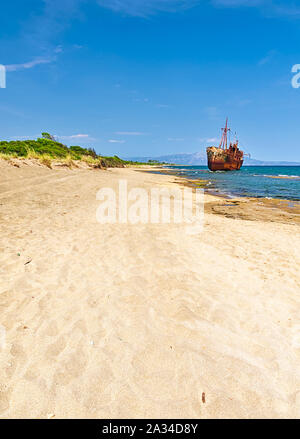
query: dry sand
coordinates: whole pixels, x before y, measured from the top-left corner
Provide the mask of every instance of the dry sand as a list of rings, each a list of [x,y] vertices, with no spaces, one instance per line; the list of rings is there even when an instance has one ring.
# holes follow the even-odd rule
[[[173,176],[146,174],[133,169],[93,170],[52,170],[42,167],[26,165],[16,168],[2,161],[0,165],[0,324],[6,329],[6,343],[0,351],[0,418],[117,418],[121,417],[146,418],[229,418],[300,417],[300,325],[299,318],[300,274],[300,236],[298,222],[277,222],[272,208],[256,221],[228,215],[210,208],[221,203],[220,199],[208,195],[204,231],[194,236],[186,235],[183,225],[100,225],[94,216],[97,208],[96,193],[102,186],[117,187],[119,178],[126,178],[130,187],[145,187],[175,185]]]

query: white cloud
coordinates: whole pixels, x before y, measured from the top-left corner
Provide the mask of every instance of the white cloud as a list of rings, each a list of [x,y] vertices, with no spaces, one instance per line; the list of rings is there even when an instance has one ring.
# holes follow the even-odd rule
[[[149,101],[149,99],[147,98],[135,98],[134,97],[133,102],[141,102],[148,103]]]
[[[89,142],[95,141],[98,139],[94,138],[88,134],[72,134],[74,135],[54,136],[61,140],[70,141],[79,141],[84,143]]]
[[[121,140],[111,139],[107,142],[112,143],[125,143],[125,140]]]
[[[147,135],[147,133],[139,132],[121,131],[120,132],[116,132],[117,135],[134,136],[140,136]]]
[[[244,107],[251,104],[253,101],[250,99],[240,99],[239,101],[238,99],[237,105],[240,107]]]
[[[58,138],[63,139],[78,139],[87,138],[91,139],[89,135],[87,134],[73,134],[75,135],[65,136],[57,136]]]
[[[266,56],[259,61],[258,65],[264,65],[270,63],[274,58],[277,54],[277,52],[276,50],[272,50],[268,52]]]
[[[57,36],[64,31],[67,27],[71,25],[72,21],[81,16],[81,7],[85,2],[87,0],[40,0],[41,8],[37,8],[40,10],[40,14],[32,13],[30,15],[30,19],[24,24],[21,35],[23,41],[30,45],[30,47],[48,52],[52,52],[58,49],[57,42]]]
[[[98,0],[98,4],[103,7],[113,10],[113,11],[123,13],[128,15],[144,17],[155,14],[157,12],[175,12],[186,9],[191,8],[202,0]]]
[[[296,18],[300,17],[300,6],[295,6],[295,2],[292,0],[211,0],[212,4],[217,7],[227,7],[231,8],[240,7],[253,7],[260,8],[266,15],[270,16],[274,15],[285,16]]]
[[[278,15],[286,16],[295,18],[299,18],[300,16],[300,7],[298,7],[294,5],[288,5],[281,3],[283,4],[274,5],[274,12]]]
[[[61,33],[77,19],[83,17],[85,13],[83,6],[89,1],[102,7],[124,15],[139,17],[147,17],[160,12],[176,13],[196,6],[207,5],[220,8],[229,8],[248,7],[260,9],[266,16],[276,16],[300,18],[300,7],[296,5],[297,0],[41,0],[40,2],[44,7],[39,15],[31,15],[31,17],[25,24],[21,33],[22,41],[26,41],[33,47],[48,51],[59,50],[56,42],[57,36]],[[82,48],[80,44],[74,44],[73,47]]]
[[[240,6],[249,7],[255,7],[260,6],[267,3],[271,3],[267,0],[212,0],[212,4],[216,6],[231,7],[242,7]]]
[[[58,46],[54,49],[55,54],[56,53],[62,53],[63,52],[63,48],[62,45],[60,45]]]
[[[48,64],[54,61],[54,59],[52,58],[36,58],[36,59],[25,63],[17,64],[6,65],[6,71],[8,72],[17,71],[21,70],[34,68],[35,66],[43,64]]]
[[[190,9],[198,5],[205,4],[210,4],[215,7],[224,8],[231,8],[244,7],[259,8],[268,15],[275,15],[288,16],[296,18],[300,17],[300,9],[293,0],[96,0],[100,6],[116,12],[138,17],[147,17],[159,12],[178,12],[186,9]]]
[[[198,138],[197,141],[201,143],[213,143],[218,141],[218,139],[214,137],[215,138]]]
[[[219,111],[217,107],[215,106],[209,106],[204,109],[205,114],[211,119],[215,119],[219,115]]]
[[[32,139],[38,136],[14,136],[10,138],[13,138],[11,139],[18,140],[27,140]]]

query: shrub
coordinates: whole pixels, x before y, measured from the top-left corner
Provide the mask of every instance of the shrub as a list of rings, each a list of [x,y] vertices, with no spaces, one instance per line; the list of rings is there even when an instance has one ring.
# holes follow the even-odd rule
[[[39,159],[47,166],[51,168],[51,160],[56,159],[62,160],[69,167],[75,166],[74,160],[82,160],[94,167],[106,168],[109,167],[123,167],[127,164],[135,164],[132,162],[128,162],[121,159],[117,156],[109,157],[103,157],[97,154],[93,148],[85,148],[78,146],[72,146],[69,148],[65,145],[59,142],[57,142],[51,134],[44,132],[41,137],[36,140],[12,141],[0,141],[0,155],[19,157],[25,157]]]
[[[0,144],[0,152],[4,154],[15,154],[18,156],[26,156],[27,154],[27,150],[25,144],[25,142],[19,141],[15,141],[9,142],[5,141],[1,141]]]

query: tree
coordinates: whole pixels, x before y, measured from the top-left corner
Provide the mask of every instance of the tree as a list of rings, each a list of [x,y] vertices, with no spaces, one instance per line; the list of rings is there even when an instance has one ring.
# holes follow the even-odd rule
[[[43,138],[49,140],[56,141],[55,137],[48,133],[47,132],[43,132],[42,135]]]

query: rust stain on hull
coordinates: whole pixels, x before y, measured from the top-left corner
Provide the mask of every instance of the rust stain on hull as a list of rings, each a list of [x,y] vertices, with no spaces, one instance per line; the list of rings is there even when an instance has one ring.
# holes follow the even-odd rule
[[[225,161],[220,160],[208,159],[208,166],[211,171],[219,171],[217,170],[224,171],[229,171],[238,170],[242,167],[243,163],[243,159],[230,159],[230,157],[229,156],[229,160]]]

